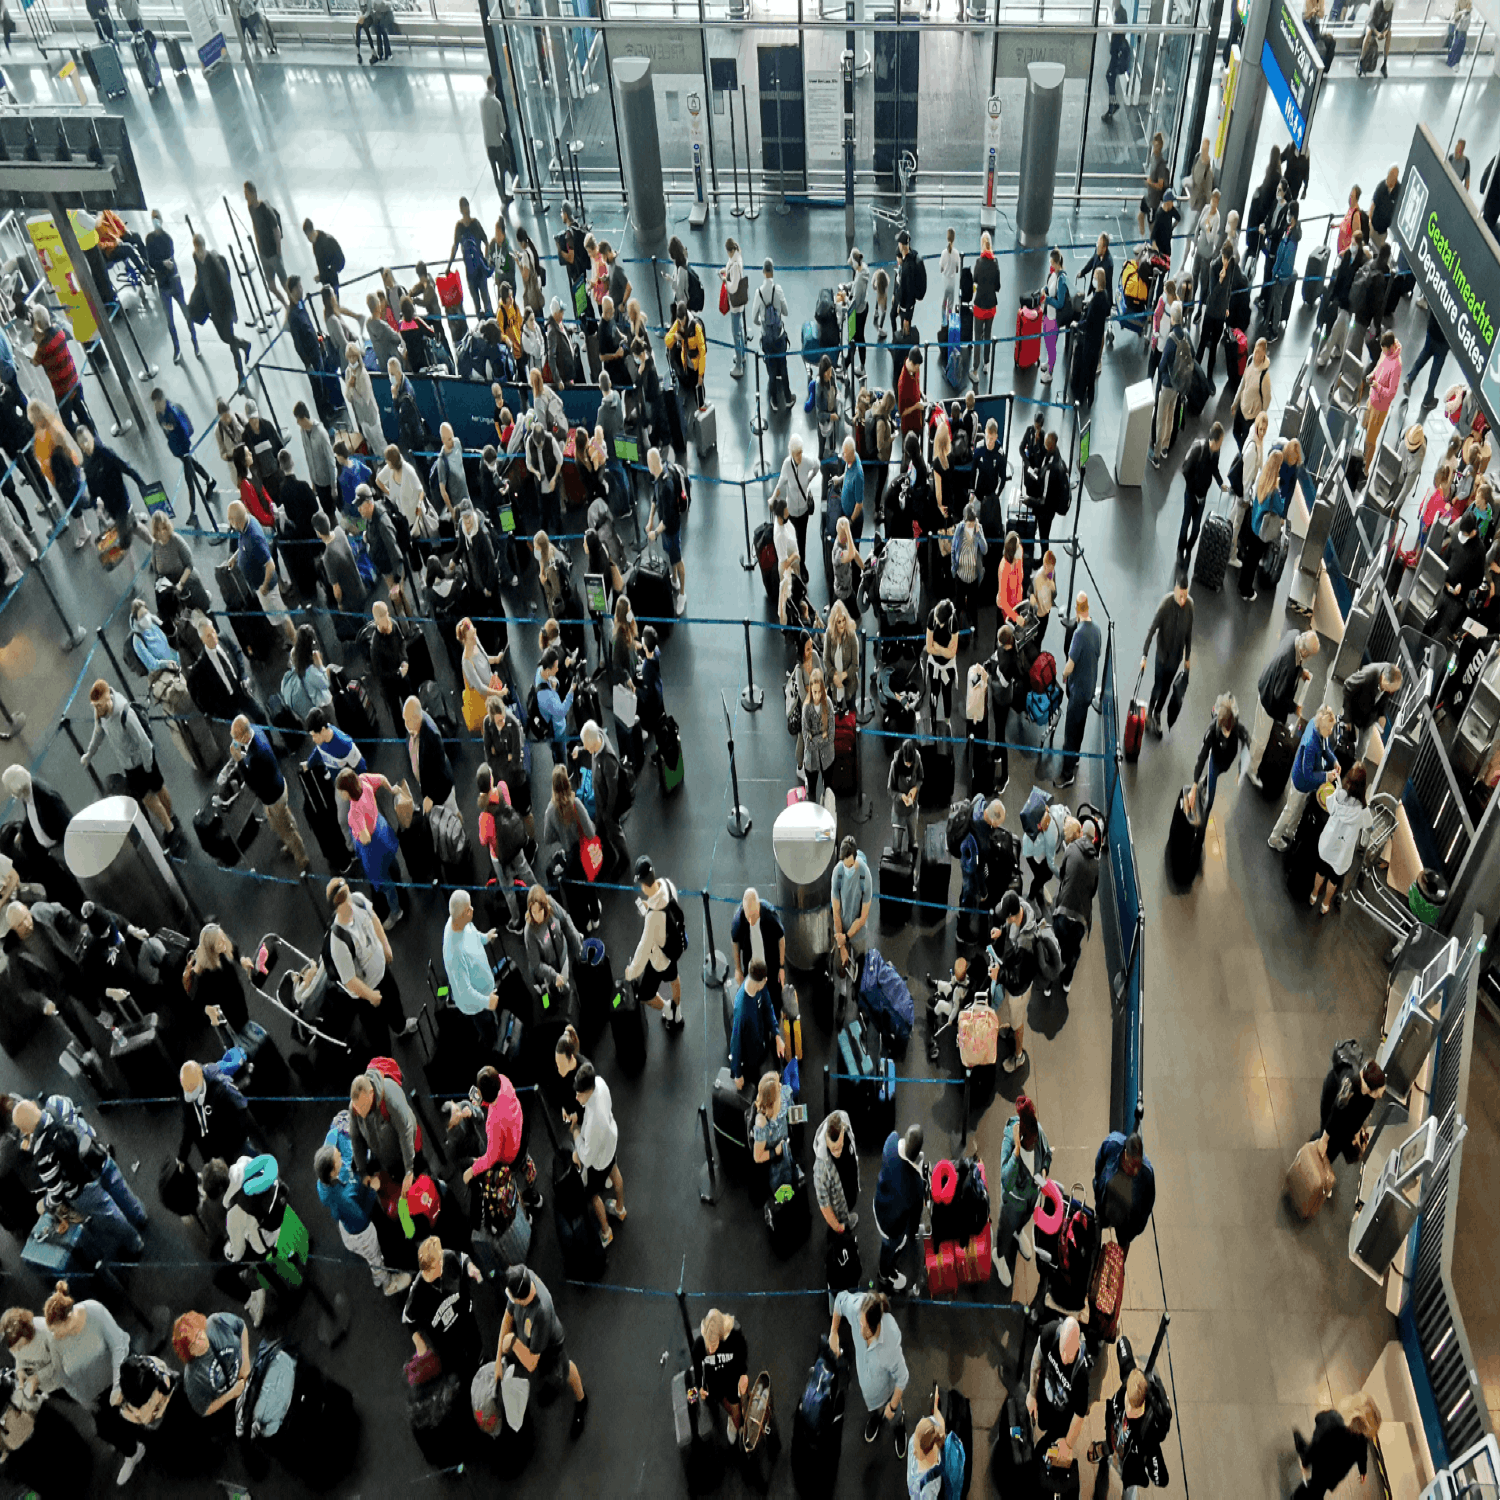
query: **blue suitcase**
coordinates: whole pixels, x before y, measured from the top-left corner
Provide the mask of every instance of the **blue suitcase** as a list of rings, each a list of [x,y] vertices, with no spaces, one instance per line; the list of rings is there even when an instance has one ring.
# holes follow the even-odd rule
[[[961,386],[963,380],[964,352],[962,341],[962,326],[960,313],[956,309],[950,316],[947,329],[946,340],[947,355],[945,365],[945,373],[948,384],[956,390]]]
[[[113,46],[99,45],[89,50],[101,99],[114,100],[126,97],[128,90],[119,55]]]

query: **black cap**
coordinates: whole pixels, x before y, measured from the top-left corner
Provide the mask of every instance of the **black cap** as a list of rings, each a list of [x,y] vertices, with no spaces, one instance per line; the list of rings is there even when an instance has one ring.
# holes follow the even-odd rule
[[[634,868],[635,880],[640,884],[650,884],[655,882],[655,873],[653,864],[649,857],[643,855],[636,860]]]
[[[903,229],[897,236],[897,241],[898,245],[909,246],[911,242],[909,231]]]

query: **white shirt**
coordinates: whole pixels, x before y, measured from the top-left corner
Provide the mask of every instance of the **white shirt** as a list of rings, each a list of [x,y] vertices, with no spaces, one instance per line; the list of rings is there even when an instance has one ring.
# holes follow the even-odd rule
[[[814,506],[813,487],[819,473],[819,464],[805,453],[799,466],[789,454],[784,460],[778,482],[771,499],[781,498],[786,501],[789,516],[800,516],[812,513]]]
[[[773,536],[779,572],[787,557],[798,552],[796,533],[789,520],[784,522],[773,519]]]
[[[596,1077],[593,1090],[584,1109],[580,1131],[576,1141],[577,1155],[582,1166],[596,1172],[603,1172],[615,1158],[618,1140],[618,1129],[612,1113],[612,1104],[609,1088],[602,1078]]]
[[[424,495],[422,483],[412,464],[403,463],[400,475],[389,465],[382,467],[377,478],[377,485],[394,503],[413,529],[419,529],[421,508]]]

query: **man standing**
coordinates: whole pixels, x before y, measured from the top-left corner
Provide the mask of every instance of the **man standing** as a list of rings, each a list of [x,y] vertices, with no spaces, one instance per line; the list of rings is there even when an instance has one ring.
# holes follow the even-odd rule
[[[501,218],[507,217],[512,187],[510,179],[516,174],[504,107],[499,97],[495,76],[486,76],[486,92],[479,105],[483,140],[497,190],[502,200]]]
[[[909,231],[902,229],[897,238],[897,264],[896,281],[898,320],[901,324],[909,324],[914,320],[916,303],[924,296],[926,285],[926,272],[920,254],[912,249]]]
[[[685,918],[674,886],[668,880],[658,877],[649,857],[643,856],[636,860],[634,875],[641,894],[636,906],[644,918],[641,939],[623,978],[632,983],[644,980],[638,991],[639,1003],[663,1012],[663,1022],[670,1030],[684,1027],[681,1005],[682,986],[677,963],[686,950]],[[670,1005],[659,996],[662,983],[670,983],[671,997]]]
[[[926,1194],[922,1127],[914,1124],[902,1136],[892,1131],[884,1144],[882,1162],[875,1189],[874,1210],[876,1225],[882,1240],[879,1259],[878,1282],[880,1290],[887,1293],[898,1292],[907,1287],[909,1279],[897,1266],[898,1255],[918,1236]]]
[[[751,320],[754,326],[761,328],[761,347],[766,363],[768,380],[767,401],[773,411],[781,405],[790,410],[795,403],[789,381],[786,354],[789,344],[787,329],[789,313],[785,295],[776,280],[773,261],[768,257],[763,264],[763,283],[757,290]]]
[[[242,659],[236,649],[221,640],[212,622],[204,617],[197,627],[202,650],[187,671],[187,685],[194,704],[210,719],[231,720],[240,714],[262,722],[265,717],[251,692]]]
[[[906,433],[920,433],[923,419],[923,396],[921,386],[921,351],[919,346],[914,344],[909,348],[897,381],[897,406],[900,429],[904,437]]]
[[[1404,680],[1400,667],[1390,662],[1371,662],[1347,677],[1344,684],[1343,718],[1357,731],[1357,754],[1363,756],[1368,748],[1371,734],[1377,728],[1383,730]]]
[[[1052,923],[1062,961],[1060,980],[1064,994],[1069,993],[1083,944],[1091,930],[1093,905],[1099,879],[1098,850],[1102,832],[1091,817],[1080,824],[1070,818],[1064,830],[1066,847],[1061,857],[1058,874],[1059,887],[1052,914]]]
[[[729,1043],[729,1071],[737,1089],[743,1090],[748,1078],[753,1096],[764,1069],[773,1056],[778,1059],[785,1058],[785,1046],[776,1024],[776,1017],[768,993],[766,964],[761,960],[751,960],[748,972],[740,984],[734,1001]]]
[[[418,1022],[405,1019],[387,928],[395,925],[403,913],[397,907],[383,924],[368,896],[351,891],[347,881],[337,876],[328,885],[326,895],[333,913],[328,947],[339,982],[348,993],[371,1009],[364,1017],[374,1043],[389,1050],[392,1035],[414,1035]]]
[[[203,235],[195,234],[192,241],[196,278],[192,301],[205,311],[221,341],[231,349],[241,389],[246,381],[242,355],[251,352],[250,341],[238,337],[234,331],[237,315],[232,282],[227,262],[221,252],[209,250]]]
[[[470,1020],[475,1030],[482,1055],[487,1056],[494,1050],[498,1036],[497,1024],[498,994],[485,944],[498,936],[497,930],[482,932],[477,926],[471,898],[465,890],[454,890],[449,898],[449,917],[442,936],[443,963],[455,1007]]]
[[[1157,735],[1163,734],[1159,715],[1167,700],[1178,666],[1190,671],[1194,607],[1189,593],[1187,572],[1179,569],[1173,590],[1163,598],[1153,616],[1143,646],[1140,671],[1145,671],[1152,641],[1156,640],[1155,676],[1148,704],[1147,726]]]
[[[248,180],[244,184],[244,193],[258,257],[266,283],[285,306],[290,306],[288,278],[282,255],[282,221],[279,212],[271,205],[260,200],[254,183]]]
[[[1155,1197],[1154,1169],[1145,1154],[1139,1133],[1112,1132],[1103,1141],[1097,1154],[1094,1172],[1094,1195],[1100,1226],[1114,1229],[1117,1241],[1125,1250],[1149,1225]]]
[[[417,1141],[418,1121],[400,1085],[387,1073],[373,1066],[353,1079],[350,1089],[349,1119],[354,1171],[368,1186],[379,1187],[378,1173],[383,1172],[393,1182],[399,1182],[400,1197],[404,1199],[414,1182],[419,1164]]]
[[[834,942],[842,966],[847,966],[851,956],[862,954],[868,946],[869,938],[867,925],[874,891],[874,882],[866,859],[853,837],[846,835],[839,847],[839,861],[831,877],[831,902]]]
[[[1310,674],[1301,664],[1320,652],[1320,638],[1314,630],[1300,632],[1293,629],[1284,634],[1275,652],[1264,668],[1257,684],[1257,710],[1249,748],[1248,780],[1257,787],[1261,786],[1258,770],[1275,724],[1284,722],[1297,708],[1302,684],[1310,681]]]
[[[1207,437],[1195,438],[1184,458],[1182,470],[1184,482],[1184,506],[1177,547],[1179,564],[1185,568],[1188,564],[1200,533],[1209,486],[1216,483],[1222,488],[1223,479],[1218,466],[1218,456],[1222,447],[1224,435],[1222,424],[1214,422]]]
[[[336,299],[339,291],[339,277],[345,265],[345,258],[340,245],[332,235],[316,228],[311,218],[305,218],[302,225],[303,231],[311,246],[316,266],[315,281],[322,286],[331,287]]]
[[[885,1294],[853,1290],[839,1293],[835,1299],[828,1342],[836,1360],[840,1355],[839,1326],[846,1319],[857,1335],[854,1344],[855,1365],[862,1397],[870,1411],[863,1431],[866,1444],[875,1442],[886,1419],[891,1419],[897,1456],[905,1459],[907,1442],[901,1398],[910,1375],[902,1352],[901,1334],[890,1314],[890,1302]]]
[[[506,1277],[506,1306],[494,1370],[497,1389],[503,1375],[505,1358],[514,1358],[528,1375],[535,1375],[543,1391],[555,1393],[567,1385],[575,1401],[569,1437],[576,1439],[582,1433],[589,1403],[576,1365],[567,1356],[563,1326],[557,1314],[550,1292],[540,1278],[524,1265],[511,1268]]]
[[[1088,712],[1096,691],[1098,667],[1102,650],[1102,638],[1098,626],[1090,619],[1090,602],[1086,591],[1079,591],[1075,601],[1075,626],[1062,673],[1068,701],[1064,727],[1064,742],[1061,774],[1055,785],[1060,788],[1070,787],[1076,782],[1078,751],[1083,738]]]
[[[742,985],[753,963],[758,960],[765,966],[769,996],[774,1011],[779,1017],[783,1012],[783,988],[786,982],[785,959],[786,948],[784,928],[774,908],[762,902],[755,887],[745,889],[740,906],[731,922],[730,939],[733,946],[734,977],[736,986]]]
[[[283,850],[295,863],[299,874],[309,868],[310,864],[296,819],[289,806],[289,788],[264,730],[253,726],[245,714],[240,714],[231,725],[230,756],[244,767],[246,783],[264,807],[268,821],[280,840]]]
[[[1067,1468],[1081,1433],[1089,1402],[1090,1355],[1081,1338],[1081,1327],[1076,1317],[1069,1316],[1044,1326],[1037,1340],[1030,1367],[1027,1409],[1042,1434],[1036,1448],[1044,1450],[1056,1444],[1061,1467]]]
[[[263,529],[240,500],[236,499],[229,504],[226,514],[228,525],[238,536],[235,552],[238,567],[247,585],[256,595],[269,621],[280,626],[289,646],[295,642],[295,631],[280,590],[279,574]]]
[[[1386,245],[1390,227],[1398,204],[1401,190],[1399,165],[1392,164],[1383,180],[1376,187],[1372,196],[1370,210],[1371,237],[1373,246],[1377,250]]]
[[[651,478],[651,505],[647,529],[648,541],[660,538],[671,570],[671,580],[674,593],[674,612],[680,616],[686,609],[685,574],[680,534],[682,517],[681,496],[683,492],[677,467],[664,465],[659,448],[651,447],[647,454],[647,465]]]

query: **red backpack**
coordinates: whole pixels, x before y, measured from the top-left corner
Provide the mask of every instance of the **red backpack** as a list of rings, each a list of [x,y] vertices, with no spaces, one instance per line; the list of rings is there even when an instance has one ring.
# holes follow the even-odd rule
[[[383,1056],[370,1059],[367,1071],[377,1073],[401,1087],[403,1083],[403,1074],[397,1061],[390,1057]],[[423,1130],[419,1120],[415,1132],[415,1150],[421,1151],[423,1146]],[[382,1119],[389,1121],[389,1112],[383,1097],[378,1101]]]
[[[1032,691],[1047,694],[1055,684],[1057,676],[1055,659],[1051,653],[1043,651],[1039,653],[1029,669],[1029,686]]]

